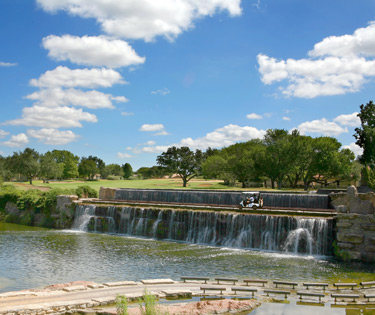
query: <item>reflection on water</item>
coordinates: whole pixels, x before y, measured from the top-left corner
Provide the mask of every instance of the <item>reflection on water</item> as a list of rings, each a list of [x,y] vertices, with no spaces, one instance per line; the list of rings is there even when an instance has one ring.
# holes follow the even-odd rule
[[[350,279],[373,280],[373,266],[354,265],[350,266],[341,265],[328,259],[319,259],[305,256],[301,257],[295,256],[246,250],[235,250],[227,248],[213,247],[181,243],[131,238],[118,235],[75,233],[69,231],[31,230],[16,230],[5,228],[0,222],[0,292],[30,288],[42,287],[50,284],[81,280],[101,282],[127,280],[136,280],[158,278],[171,278],[179,281],[181,275],[190,275],[215,277],[220,276],[244,278],[258,278],[303,281],[337,281],[337,279]]]

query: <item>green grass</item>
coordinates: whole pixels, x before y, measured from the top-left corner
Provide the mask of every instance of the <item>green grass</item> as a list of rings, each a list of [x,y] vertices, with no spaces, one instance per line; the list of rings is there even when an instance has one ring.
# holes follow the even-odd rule
[[[186,188],[182,188],[182,180],[178,179],[150,179],[146,180],[109,180],[87,181],[51,181],[47,184],[37,180],[33,181],[33,185],[30,185],[26,182],[21,183],[17,182],[7,182],[4,184],[10,184],[14,185],[20,189],[36,189],[47,190],[52,188],[69,189],[74,189],[80,186],[86,185],[91,187],[97,191],[99,191],[100,187],[126,188],[147,189],[214,189],[237,190],[241,188],[237,187],[231,187],[224,185],[222,181],[215,180],[193,179],[189,181]]]

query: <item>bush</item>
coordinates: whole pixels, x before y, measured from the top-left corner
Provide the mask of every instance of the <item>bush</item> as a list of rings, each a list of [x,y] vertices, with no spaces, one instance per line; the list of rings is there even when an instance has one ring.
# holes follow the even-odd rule
[[[124,178],[121,176],[109,175],[107,178],[107,180],[121,180]]]
[[[34,215],[33,215],[28,212],[23,215],[22,215],[20,219],[19,224],[23,225],[32,226],[34,222]]]
[[[97,191],[89,186],[85,185],[87,186],[79,186],[75,191],[76,195],[80,198],[97,198],[98,196],[98,195]]]
[[[6,215],[4,221],[4,222],[9,223],[17,223],[17,225],[20,221],[20,217],[17,215],[13,213]]]
[[[8,201],[15,203],[17,203],[17,201],[21,194],[21,191],[17,190],[13,185],[2,185],[0,188],[0,209],[5,210],[5,207]]]

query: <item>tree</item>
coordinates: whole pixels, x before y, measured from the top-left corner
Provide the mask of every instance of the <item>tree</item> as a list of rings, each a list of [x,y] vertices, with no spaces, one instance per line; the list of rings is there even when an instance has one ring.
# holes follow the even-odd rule
[[[57,163],[53,156],[51,152],[47,152],[47,153],[41,156],[40,159],[40,176],[44,177],[44,179],[60,178],[63,176],[64,168],[64,164],[62,163]]]
[[[201,174],[201,165],[204,159],[204,155],[201,150],[192,151],[187,147],[176,148],[175,146],[168,148],[167,152],[163,152],[162,154],[157,157],[157,163],[161,166],[165,167],[169,172],[178,174],[183,181],[183,187],[186,187],[188,181],[199,174]]]
[[[123,176],[123,172],[122,167],[118,164],[110,164],[105,166],[103,174],[101,174],[103,178],[106,178],[111,175],[114,176]]]
[[[133,170],[130,164],[129,163],[125,163],[122,167],[123,172],[124,174],[124,178],[127,179],[128,179],[133,176]]]
[[[263,171],[263,174],[271,179],[272,188],[274,188],[274,182],[277,181],[278,189],[281,189],[283,181],[286,175],[290,173],[295,162],[295,156],[292,152],[292,142],[290,141],[291,137],[286,130],[282,129],[268,129],[265,135],[263,142],[266,147],[263,160],[259,164],[260,169]]]
[[[53,150],[51,153],[54,159],[58,164],[62,163],[63,165],[63,173],[62,177],[65,179],[69,179],[78,177],[78,169],[79,157],[75,155],[69,151],[65,150]]]
[[[355,129],[354,137],[357,139],[356,144],[363,149],[363,154],[359,158],[360,161],[364,166],[362,174],[364,180],[370,188],[375,189],[375,105],[373,101],[369,101],[366,105],[360,105],[360,112],[357,116],[361,119],[361,127]]]
[[[26,177],[29,181],[30,185],[32,185],[32,179],[38,175],[40,171],[40,154],[35,150],[30,148],[26,148],[23,152],[19,151],[20,152],[15,152],[7,164],[8,167],[13,170],[14,173],[18,173]]]
[[[164,167],[158,166],[153,166],[151,167],[142,167],[137,170],[136,173],[139,179],[140,178],[144,179],[155,178],[160,178],[168,174],[165,169]]]
[[[95,156],[90,156],[86,159],[94,161],[96,165],[97,169],[97,172],[101,174],[102,175],[105,171],[105,164],[103,160]]]
[[[98,169],[96,164],[94,160],[82,157],[80,162],[78,166],[78,169],[80,176],[87,177],[90,179],[93,179],[94,175],[98,173]]]
[[[355,128],[355,132],[354,137],[357,139],[356,144],[363,149],[363,153],[360,157],[360,162],[364,165],[375,165],[375,105],[373,101],[369,101],[366,105],[360,105],[360,112],[357,116],[360,118],[361,124],[361,128]]]

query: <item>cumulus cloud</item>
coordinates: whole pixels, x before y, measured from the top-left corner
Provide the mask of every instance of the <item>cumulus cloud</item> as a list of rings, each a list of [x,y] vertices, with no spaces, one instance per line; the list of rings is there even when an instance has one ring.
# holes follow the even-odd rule
[[[355,113],[345,115],[345,114],[340,115],[335,118],[334,121],[335,122],[341,124],[339,125],[354,127],[360,126],[361,124],[360,118],[356,115],[358,115],[358,112],[353,112]]]
[[[73,70],[63,66],[59,66],[53,70],[48,71],[43,74],[37,79],[30,80],[30,85],[41,88],[54,88],[58,87],[73,88],[96,88],[100,87],[105,88],[111,87],[115,84],[122,84],[126,83],[121,76],[120,73],[112,69],[107,69],[103,68],[97,69],[75,69]]]
[[[355,156],[357,157],[363,154],[363,149],[361,148],[353,142],[348,145],[343,146],[343,148],[345,148],[349,149],[354,152]]]
[[[248,126],[240,126],[232,124],[219,128],[207,134],[203,137],[194,139],[192,138],[184,138],[178,143],[167,146],[146,146],[137,151],[139,152],[152,153],[157,153],[164,152],[171,146],[181,147],[182,146],[187,146],[193,149],[198,149],[205,150],[209,147],[214,148],[219,148],[231,145],[238,142],[243,142],[258,138],[263,138],[266,132],[265,130],[259,130],[256,128]]]
[[[45,144],[52,145],[62,145],[75,141],[80,137],[69,130],[61,131],[56,129],[50,128],[44,128],[39,130],[35,130],[31,129],[27,131],[28,136],[34,138],[38,139],[41,142]]]
[[[112,101],[121,102],[127,102],[128,100],[124,97],[115,97],[110,94],[106,94],[95,90],[88,91],[84,91],[71,88],[66,90],[59,88],[52,88],[48,89],[43,89],[26,96],[26,98],[36,101],[36,105],[48,107],[54,107],[67,105],[80,106],[89,108],[93,109],[104,108],[114,108]]]
[[[228,11],[231,16],[237,16],[241,14],[240,0],[160,0],[156,1],[150,0],[109,0],[105,1],[99,0],[37,0],[37,2],[45,11],[53,13],[63,10],[73,15],[80,16],[86,18],[95,18],[101,25],[103,30],[107,33],[118,37],[136,39],[143,39],[146,41],[151,41],[157,36],[164,36],[169,39],[175,38],[183,32],[194,26],[194,20],[207,16],[211,16],[220,11]]]
[[[349,129],[339,126],[337,123],[329,121],[325,118],[321,118],[323,119],[301,123],[296,129],[297,129],[302,133],[300,134],[312,133],[316,133],[321,135],[330,136],[337,136],[343,133],[347,133]]]
[[[17,66],[17,63],[2,62],[0,62],[0,67],[8,67]]]
[[[143,124],[140,128],[139,130],[143,132],[149,132],[160,131],[164,130],[164,125],[162,124]]]
[[[362,28],[355,31],[353,35],[335,36],[326,38],[321,42],[316,44],[313,50],[308,53],[310,58],[297,60],[293,59],[279,60],[259,53],[257,57],[262,82],[265,84],[271,84],[287,80],[288,84],[280,88],[282,92],[285,96],[291,96],[303,98],[312,98],[325,95],[336,95],[359,91],[365,83],[367,79],[375,76],[375,61],[371,57],[375,57],[375,26],[373,22],[366,28]]]
[[[315,57],[328,55],[333,56],[343,57],[348,56],[375,56],[375,22],[371,21],[367,27],[358,29],[351,35],[335,36],[331,36],[324,39],[320,42],[314,45],[314,49],[308,53],[309,55]]]
[[[168,88],[163,88],[165,89],[160,89],[153,91],[151,91],[151,94],[155,95],[160,94],[158,95],[162,95],[164,96],[170,94],[170,92]]]
[[[250,113],[252,114],[247,114],[247,116],[245,116],[249,119],[253,119],[256,120],[263,119],[263,116],[259,115],[255,113]]]
[[[96,66],[104,66],[110,68],[115,68],[143,64],[145,61],[145,57],[140,57],[128,43],[122,40],[109,38],[104,36],[85,36],[81,37],[68,35],[59,36],[51,35],[44,38],[42,42],[43,47],[49,51],[48,56],[55,60],[62,61],[70,60],[71,62],[82,65]]]
[[[133,156],[127,153],[124,153],[118,152],[117,155],[118,158],[122,159],[126,158],[130,158]]]
[[[0,129],[0,138],[4,138],[5,136],[9,135],[9,132],[7,132],[3,130]]]
[[[20,134],[11,136],[11,139],[2,143],[4,146],[15,147],[20,147],[26,145],[29,141],[29,140],[26,134],[22,133]]]
[[[3,124],[10,125],[15,125],[32,126],[57,129],[55,128],[61,128],[82,127],[81,121],[93,122],[97,122],[96,115],[85,112],[81,109],[77,109],[64,106],[64,107],[51,108],[47,107],[39,106],[36,105],[31,107],[27,107],[22,110],[22,118],[17,119],[8,121]]]

